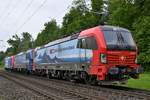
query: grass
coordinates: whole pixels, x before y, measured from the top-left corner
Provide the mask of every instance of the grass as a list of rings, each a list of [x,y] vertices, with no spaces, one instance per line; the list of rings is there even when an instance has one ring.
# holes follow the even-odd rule
[[[4,69],[3,65],[0,65],[0,70],[3,70]]]
[[[139,79],[129,79],[127,84],[125,85],[122,86],[133,88],[142,89],[146,90],[150,90],[150,73],[143,73],[145,74],[141,74]]]

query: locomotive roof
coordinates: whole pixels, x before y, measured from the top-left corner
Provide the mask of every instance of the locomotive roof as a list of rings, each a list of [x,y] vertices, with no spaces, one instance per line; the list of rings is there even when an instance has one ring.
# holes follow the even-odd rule
[[[26,51],[28,53],[32,51],[34,49],[30,49]]]
[[[18,54],[14,56],[19,56],[27,53],[25,52],[21,52]]]
[[[78,37],[80,33],[75,33],[77,34],[74,34],[70,36],[63,38],[50,42],[49,43],[45,45],[40,47],[36,47],[35,50],[41,49],[46,47],[54,45],[60,43],[74,39],[78,38]],[[100,26],[102,30],[116,30],[125,31],[129,32],[130,31],[126,29],[121,27],[116,26],[104,25],[102,26]],[[32,49],[28,50],[26,52],[22,52],[14,56],[18,56],[23,54],[27,52],[30,52]]]
[[[60,43],[71,40],[78,38],[79,34],[80,33],[75,33],[77,34],[74,34],[70,36],[63,38],[50,42],[47,44],[43,46],[35,48],[37,49],[34,50],[36,50],[50,46]]]
[[[45,47],[56,44],[62,42],[69,40],[70,40],[70,36],[68,36],[68,37],[56,40],[48,43],[49,44],[44,45],[44,47]]]
[[[103,29],[101,30],[116,30],[125,31],[129,32],[130,31],[126,29],[118,26],[115,26],[105,25],[103,26],[99,26]]]

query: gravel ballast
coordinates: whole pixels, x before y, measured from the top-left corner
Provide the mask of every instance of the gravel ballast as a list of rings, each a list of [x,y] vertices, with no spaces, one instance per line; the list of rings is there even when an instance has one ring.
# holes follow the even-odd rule
[[[42,97],[37,94],[36,94],[33,92],[29,90],[24,88],[25,87],[22,87],[19,85],[0,76],[0,100],[47,100],[46,98]]]

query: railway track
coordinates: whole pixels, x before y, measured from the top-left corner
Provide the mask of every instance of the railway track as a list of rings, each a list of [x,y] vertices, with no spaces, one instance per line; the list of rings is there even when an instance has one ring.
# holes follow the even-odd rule
[[[53,84],[60,85],[61,83],[61,87],[63,84],[63,87],[69,86],[71,88],[75,90],[76,90],[76,89],[89,95],[92,95],[96,97],[96,96],[98,97],[102,97],[100,96],[106,97],[105,100],[106,98],[109,99],[114,100],[118,99],[123,100],[150,100],[150,91],[146,90],[142,90],[138,89],[130,88],[119,86],[93,86],[77,83],[78,84],[62,80],[51,79],[47,79],[42,77],[31,76],[31,77],[42,80],[43,81],[50,83],[48,84]]]
[[[60,99],[58,98],[57,97],[52,95],[47,95],[49,94],[45,93],[46,92],[41,89],[34,86],[33,84],[26,82],[27,81],[19,78],[18,80],[18,77],[16,77],[4,74],[5,73],[0,73],[0,77],[1,76],[15,83],[20,85],[21,86],[30,90],[46,98],[52,100],[54,100],[54,98],[57,98],[58,100]]]
[[[65,95],[61,96],[60,97],[61,100],[66,100],[66,98],[62,98],[67,96],[65,96],[67,93],[68,98],[71,98],[71,100],[74,100],[73,98],[75,97],[75,100],[86,100],[90,99],[91,100],[107,100],[105,99],[112,100],[146,100],[150,100],[150,91],[140,90],[136,89],[128,88],[117,86],[98,86],[93,86],[82,84],[77,83],[72,83],[67,81],[52,79],[47,79],[42,77],[32,76],[28,77],[25,75],[20,75],[20,74],[16,76],[16,72],[15,74],[9,73],[4,73],[6,74],[18,78],[20,78],[24,80],[29,81],[30,83],[43,85],[44,82],[44,87],[47,88],[51,89],[51,87],[55,88],[57,92],[61,91],[61,93],[65,93]],[[49,96],[54,98],[51,92],[51,94],[47,96]],[[47,93],[41,92],[45,95]],[[59,97],[58,95],[57,98]],[[55,99],[58,100],[60,99]],[[39,81],[40,79],[40,83]]]
[[[42,96],[48,98],[46,99],[55,100],[103,100],[107,99],[105,98],[101,96],[101,97],[90,95],[86,93],[82,92],[81,91],[71,87],[70,85],[62,84],[57,84],[53,82],[41,80],[37,79],[38,78],[29,77],[22,75],[17,75],[13,73],[4,72],[0,72],[0,74],[1,76],[10,80],[30,90],[37,93]]]
[[[130,88],[119,86],[93,86],[82,84],[77,83],[79,84],[77,84],[65,81],[53,79],[50,80],[56,84],[59,83],[68,85],[72,86],[76,86],[76,87],[84,89],[82,90],[86,89],[90,89],[88,90],[93,91],[92,95],[97,96],[99,97],[103,95],[105,97],[107,97],[107,99],[114,100],[150,100],[150,91],[137,89]],[[49,79],[45,79],[41,78],[43,80],[47,80]]]

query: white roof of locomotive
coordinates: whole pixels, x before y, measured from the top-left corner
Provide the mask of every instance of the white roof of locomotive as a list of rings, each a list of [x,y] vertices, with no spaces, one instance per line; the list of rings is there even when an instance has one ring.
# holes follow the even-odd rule
[[[68,37],[56,40],[48,43],[49,44],[44,45],[44,47],[50,46],[64,41],[70,40],[71,36],[68,36]]]

